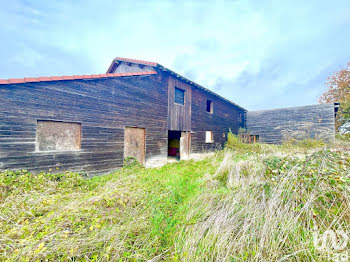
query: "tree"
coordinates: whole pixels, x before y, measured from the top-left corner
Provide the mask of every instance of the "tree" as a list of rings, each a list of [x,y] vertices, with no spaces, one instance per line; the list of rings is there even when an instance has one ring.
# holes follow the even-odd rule
[[[336,72],[327,79],[326,85],[328,89],[319,99],[319,103],[325,103],[340,102],[340,107],[337,116],[337,121],[336,126],[337,128],[346,122],[350,121],[350,61],[347,65],[347,67]]]

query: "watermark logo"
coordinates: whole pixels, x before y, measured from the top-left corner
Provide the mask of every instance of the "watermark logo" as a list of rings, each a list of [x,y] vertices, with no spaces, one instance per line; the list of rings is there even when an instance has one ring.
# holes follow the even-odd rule
[[[347,233],[342,230],[338,230],[334,231],[335,230],[327,229],[324,233],[320,234],[319,232],[315,231],[313,234],[313,239],[315,248],[320,251],[326,253],[330,261],[338,262],[349,261],[350,256],[347,247],[349,241],[349,237]]]

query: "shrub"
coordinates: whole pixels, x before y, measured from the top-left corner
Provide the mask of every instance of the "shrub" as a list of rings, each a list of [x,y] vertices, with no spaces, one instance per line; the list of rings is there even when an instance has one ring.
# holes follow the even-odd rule
[[[313,139],[311,138],[307,138],[300,140],[295,139],[291,138],[284,141],[283,140],[283,145],[288,147],[289,146],[294,146],[299,147],[305,149],[311,149],[318,148],[326,146],[326,143],[322,140]]]
[[[261,145],[257,143],[255,144],[250,144],[242,143],[237,135],[233,134],[230,130],[227,135],[227,141],[225,145],[226,148],[239,152],[243,153],[254,152],[261,152]]]

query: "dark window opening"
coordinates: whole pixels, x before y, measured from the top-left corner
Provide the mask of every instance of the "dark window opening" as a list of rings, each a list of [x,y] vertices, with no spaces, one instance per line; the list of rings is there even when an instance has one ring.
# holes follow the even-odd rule
[[[185,90],[180,89],[176,87],[175,88],[175,103],[179,104],[184,105],[184,98]]]
[[[249,135],[249,139],[248,143],[251,144],[259,143],[259,135]]]
[[[213,102],[209,100],[207,100],[207,106],[206,111],[212,114],[213,112]]]

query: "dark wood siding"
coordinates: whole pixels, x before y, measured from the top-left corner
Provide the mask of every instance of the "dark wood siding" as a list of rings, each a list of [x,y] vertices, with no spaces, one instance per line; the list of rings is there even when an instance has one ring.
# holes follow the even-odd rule
[[[123,162],[124,126],[146,128],[146,163],[153,158],[167,158],[167,84],[160,81],[157,76],[134,76],[132,77],[119,77],[104,79],[77,80],[0,85],[0,169],[27,169],[35,172],[57,167],[61,169],[80,170],[93,174],[106,172],[122,166]],[[82,132],[81,143],[81,150],[77,151],[53,152],[35,152],[37,120],[49,120],[81,123]]]
[[[170,76],[168,79],[168,105],[169,103],[168,110],[168,130],[185,131],[191,131],[191,110],[192,90],[191,86],[185,83]],[[175,87],[176,87],[185,91],[184,96],[184,105],[179,104],[175,103]]]
[[[219,149],[223,147],[227,138],[227,133],[230,128],[233,133],[237,133],[239,128],[244,126],[243,116],[245,111],[231,103],[220,98],[202,89],[193,86],[192,91],[192,124],[191,147],[191,151],[196,153],[215,149]],[[205,131],[213,131],[213,143],[205,143]],[[213,102],[213,113],[207,112],[207,99]],[[239,115],[242,114],[242,122],[239,121]]]
[[[278,144],[286,140],[293,138],[299,139],[308,138],[325,139],[323,140],[332,141],[335,137],[335,127],[334,104],[319,104],[321,105],[316,105],[269,110],[257,111],[249,111],[247,114],[247,128],[255,135],[259,135],[260,142]]]

